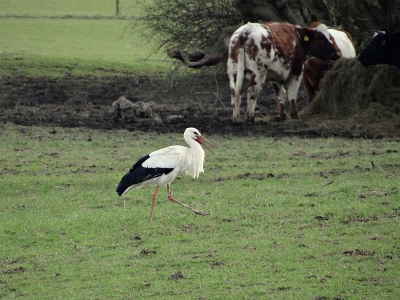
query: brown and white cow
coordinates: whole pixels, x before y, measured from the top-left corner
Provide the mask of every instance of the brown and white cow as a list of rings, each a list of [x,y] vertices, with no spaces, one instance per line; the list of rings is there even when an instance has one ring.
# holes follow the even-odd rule
[[[312,101],[316,95],[320,80],[322,79],[326,71],[332,68],[333,64],[332,62],[323,61],[313,56],[304,63],[302,81],[308,97],[309,101]],[[328,29],[330,36],[331,41],[336,44],[341,54],[341,57],[348,58],[354,58],[356,55],[356,53],[352,39],[349,33],[345,31],[341,31],[336,29]]]
[[[301,82],[303,65],[306,60],[308,53],[324,60],[340,58],[339,49],[329,40],[329,33],[326,26],[321,24],[314,28],[303,27],[285,23],[267,23],[263,24],[253,23],[248,23],[239,28],[231,37],[229,46],[228,67],[228,75],[230,80],[231,100],[233,107],[233,120],[238,121],[244,76],[250,80],[247,92],[247,120],[254,122],[254,112],[257,99],[262,85],[266,80],[272,81],[278,104],[278,117],[285,118],[284,106],[288,95],[290,102],[290,114],[292,118],[297,118],[296,102],[298,89]],[[287,96],[285,87],[287,87]]]

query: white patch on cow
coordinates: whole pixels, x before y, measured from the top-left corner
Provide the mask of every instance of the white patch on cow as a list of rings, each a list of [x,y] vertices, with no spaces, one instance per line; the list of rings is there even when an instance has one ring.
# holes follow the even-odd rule
[[[347,58],[353,58],[356,56],[356,52],[353,44],[346,33],[345,32],[334,29],[327,29],[330,34],[334,39],[341,53],[342,57]]]
[[[333,42],[330,39],[330,34],[327,27],[323,24],[319,24],[314,30],[318,31],[324,34],[328,40],[329,40],[331,44]]]

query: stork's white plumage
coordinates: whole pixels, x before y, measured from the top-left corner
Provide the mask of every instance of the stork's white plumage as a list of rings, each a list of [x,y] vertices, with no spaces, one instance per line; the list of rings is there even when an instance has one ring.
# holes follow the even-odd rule
[[[212,152],[205,143],[215,147],[212,143],[202,136],[197,129],[190,127],[185,130],[184,135],[185,141],[189,144],[190,148],[178,145],[167,147],[153,152],[139,159],[131,168],[127,174],[123,176],[116,190],[120,197],[132,189],[150,186],[156,186],[153,196],[150,214],[150,221],[152,221],[154,206],[159,186],[166,184],[168,192],[168,200],[179,204],[191,210],[197,214],[206,215],[206,213],[196,210],[185,204],[180,202],[172,197],[170,185],[179,172],[184,172],[194,178],[198,177],[200,172],[204,172],[203,167],[205,153],[201,146],[203,145]]]

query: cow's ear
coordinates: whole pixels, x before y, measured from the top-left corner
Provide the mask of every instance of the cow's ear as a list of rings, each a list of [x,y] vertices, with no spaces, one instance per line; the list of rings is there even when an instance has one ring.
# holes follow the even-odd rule
[[[299,32],[301,40],[306,41],[304,42],[309,42],[313,37],[313,32],[309,28],[303,27],[299,27]]]

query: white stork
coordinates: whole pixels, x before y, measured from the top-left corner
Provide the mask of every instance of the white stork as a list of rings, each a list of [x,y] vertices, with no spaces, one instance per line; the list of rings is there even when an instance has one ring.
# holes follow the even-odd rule
[[[190,127],[185,130],[184,135],[185,141],[189,144],[190,148],[178,145],[167,147],[153,152],[140,158],[131,168],[127,174],[123,176],[117,187],[116,191],[120,197],[132,189],[150,186],[157,186],[153,194],[152,203],[150,213],[150,221],[152,221],[153,212],[157,194],[160,185],[166,184],[168,192],[168,200],[172,201],[185,207],[200,215],[206,215],[206,213],[196,210],[185,204],[173,198],[171,192],[170,185],[179,172],[185,172],[194,178],[198,177],[200,172],[204,172],[203,165],[205,154],[201,146],[204,145],[208,150],[212,152],[205,143],[215,147],[216,146],[202,136],[197,129]]]

